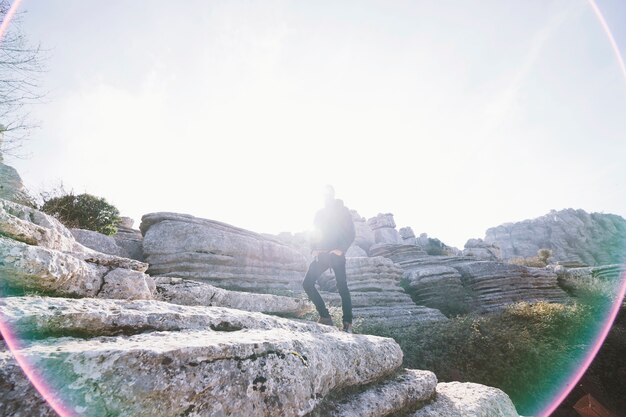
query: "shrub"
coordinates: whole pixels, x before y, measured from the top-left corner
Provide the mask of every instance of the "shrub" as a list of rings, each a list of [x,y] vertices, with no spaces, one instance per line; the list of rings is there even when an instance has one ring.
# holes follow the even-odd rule
[[[68,227],[86,229],[96,231],[108,235],[114,234],[117,230],[116,226],[119,220],[119,212],[117,208],[107,202],[104,198],[100,198],[86,193],[78,195],[70,193],[60,196],[53,197],[44,201],[40,209],[46,213],[55,217]]]
[[[581,304],[565,305],[540,302],[535,304],[521,303],[515,304],[502,311],[485,315],[472,315],[458,316],[446,321],[419,324],[400,331],[383,328],[362,327],[357,329],[359,333],[367,333],[394,338],[400,345],[404,353],[404,367],[432,370],[440,381],[469,381],[500,388],[508,394],[521,414],[529,415],[537,411],[535,407],[555,381],[554,376],[560,375],[580,358],[585,346],[581,341],[586,340],[593,322],[591,307]]]
[[[541,268],[547,266],[549,262],[548,260],[552,255],[551,250],[547,249],[540,249],[537,254],[537,256],[524,258],[523,257],[513,258],[509,260],[509,263],[522,266],[533,267]]]

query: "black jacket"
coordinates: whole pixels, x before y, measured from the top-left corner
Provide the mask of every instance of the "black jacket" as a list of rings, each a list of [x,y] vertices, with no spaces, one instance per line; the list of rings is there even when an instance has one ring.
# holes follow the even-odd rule
[[[355,237],[355,229],[351,214],[348,209],[344,206],[342,201],[337,199],[334,205],[327,206],[317,212],[314,222],[316,231],[311,241],[311,250],[330,251],[338,249],[345,253],[353,242]]]

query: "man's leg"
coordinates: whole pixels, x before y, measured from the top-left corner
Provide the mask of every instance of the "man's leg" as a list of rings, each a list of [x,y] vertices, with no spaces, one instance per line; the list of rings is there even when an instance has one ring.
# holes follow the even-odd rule
[[[321,296],[315,286],[317,280],[325,270],[329,268],[328,262],[321,262],[317,258],[311,262],[303,282],[303,287],[309,298],[314,304],[321,318],[330,318],[330,315]]]
[[[331,254],[331,265],[335,275],[337,288],[342,300],[343,322],[346,323],[352,323],[352,308],[350,292],[347,285],[346,268],[346,262],[345,255],[339,256]]]

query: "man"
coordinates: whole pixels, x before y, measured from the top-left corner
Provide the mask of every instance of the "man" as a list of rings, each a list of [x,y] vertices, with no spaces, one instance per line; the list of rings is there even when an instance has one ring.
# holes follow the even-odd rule
[[[325,198],[325,207],[316,214],[314,223],[316,228],[315,234],[311,240],[313,260],[310,265],[303,282],[303,286],[309,298],[314,304],[320,316],[319,323],[333,326],[333,321],[321,296],[315,287],[316,282],[323,272],[330,268],[334,271],[338,290],[342,300],[343,322],[343,330],[352,334],[352,310],[350,293],[347,285],[346,274],[346,261],[345,254],[355,238],[355,231],[352,216],[341,200],[335,199],[334,190],[331,186],[327,186]]]

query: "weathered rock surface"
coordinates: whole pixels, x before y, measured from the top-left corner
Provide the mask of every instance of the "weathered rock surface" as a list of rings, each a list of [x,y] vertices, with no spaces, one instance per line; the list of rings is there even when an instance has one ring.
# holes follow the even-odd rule
[[[217,330],[199,330],[161,331],[125,336],[78,339],[69,337],[39,340],[30,343],[18,352],[43,374],[62,399],[76,411],[89,416],[121,415],[144,416],[207,416],[228,415],[265,416],[269,415],[298,416],[312,411],[328,393],[374,382],[393,373],[401,365],[402,353],[394,340],[372,336],[346,334],[328,326],[304,324],[267,316],[267,320],[274,321],[268,330],[245,318],[255,314],[223,309],[222,321],[236,324],[238,317],[250,325],[241,331],[217,325]],[[16,364],[8,358],[9,352],[2,352],[0,358],[4,365],[0,371],[0,384],[12,379],[18,371]],[[32,390],[19,396],[20,406],[36,404],[39,400]],[[10,389],[0,393],[0,400],[11,408],[15,394]],[[119,320],[121,314],[113,313]]]
[[[566,268],[559,266],[554,268],[557,275],[560,287],[575,297],[601,297],[612,300],[617,296],[621,280],[626,272],[626,265],[605,265],[596,267]]]
[[[2,134],[0,131],[0,199],[2,199],[22,204],[32,202],[32,200],[25,188],[21,178],[17,171],[12,167],[3,163],[2,148],[2,143],[3,141]]]
[[[143,273],[149,265],[137,261],[98,252],[83,246],[76,241],[68,229],[55,219],[37,210],[4,200],[0,200],[0,252],[2,259],[0,266],[0,289],[5,294],[32,292],[61,296],[82,297],[151,298],[154,287],[151,278]]]
[[[404,227],[399,229],[399,233],[402,239],[402,243],[408,245],[417,245],[419,241],[416,237],[414,232],[411,227]]]
[[[117,233],[113,237],[117,245],[121,250],[120,255],[129,258],[141,261],[144,261],[143,250],[143,237],[140,231],[132,228],[134,221],[128,217],[121,217],[117,227]]]
[[[433,372],[405,369],[395,377],[378,384],[372,386],[341,401],[328,404],[320,414],[329,417],[373,417],[395,415],[422,407],[422,403],[434,397],[437,384],[437,379]]]
[[[462,254],[465,256],[473,256],[479,259],[484,260],[497,261],[502,259],[499,247],[492,243],[485,242],[481,239],[469,239],[466,243],[463,250]]]
[[[420,251],[409,245],[382,245],[372,249],[371,253],[387,257],[399,265],[404,271],[403,280],[416,303],[441,310],[447,314],[465,313],[471,311],[489,311],[502,308],[511,303],[522,301],[535,301],[564,302],[568,300],[567,295],[558,285],[555,273],[548,269],[538,268],[531,268],[499,262],[482,261],[472,256],[433,256],[423,255]]]
[[[374,233],[374,239],[375,243],[392,244],[402,244],[402,239],[398,231],[395,229],[396,225],[392,213],[380,213],[375,217],[368,219],[367,223]]]
[[[117,256],[121,256],[121,250],[118,246],[114,238],[95,231],[73,228],[70,231],[77,242],[93,250],[104,253]]]
[[[143,247],[144,256],[150,266],[148,273],[155,276],[168,276],[200,280],[222,288],[263,292],[288,289],[300,291],[303,277],[307,267],[306,259],[294,249],[277,240],[268,238],[256,233],[215,221],[197,218],[189,215],[170,213],[154,213],[143,216],[140,228],[144,236]]]
[[[367,258],[346,258],[346,273],[352,301],[354,321],[365,326],[382,326],[399,328],[406,327],[419,321],[446,320],[445,316],[438,310],[416,305],[400,285],[403,274],[403,270],[389,259],[382,257],[371,257]],[[341,307],[341,298],[336,292],[336,282],[332,273],[326,272],[320,279],[320,286],[323,291],[322,295],[328,306]]]
[[[556,274],[551,270],[544,268],[531,268],[503,263],[486,261],[477,261],[453,266],[460,272],[463,284],[473,296],[479,308],[485,312],[502,308],[509,304],[522,301],[530,302],[539,301],[544,301],[561,303],[569,301],[567,294],[558,286]]]
[[[496,244],[501,250],[503,259],[535,256],[540,248],[551,249],[553,261],[582,263],[591,266],[624,263],[625,259],[624,248],[626,244],[626,220],[618,215],[599,213],[588,213],[583,210],[566,209],[558,211],[552,210],[549,214],[536,218],[514,223],[507,223],[487,230],[484,242]]]
[[[228,307],[247,311],[298,317],[312,310],[314,306],[306,299],[266,294],[256,294],[222,289],[202,282],[166,277],[156,277],[156,285],[157,299],[180,305],[194,305]]]
[[[351,212],[355,228],[355,239],[354,244],[362,249],[367,253],[369,249],[375,242],[375,236],[373,231],[367,222],[365,218],[359,215],[357,211],[351,209]]]
[[[436,394],[436,400],[410,415],[412,417],[519,417],[519,416],[513,404],[507,395],[499,389],[472,383],[449,382],[451,383],[437,383]]]
[[[17,334],[32,339],[39,339],[48,337],[75,336],[88,337],[138,334],[147,331],[212,330],[231,331],[249,329],[281,329],[316,333],[335,332],[334,328],[306,321],[294,321],[262,314],[221,307],[197,306],[184,306],[156,300],[122,300],[85,298],[81,299],[73,299],[54,297],[25,296],[0,298],[0,312],[4,321]]]

